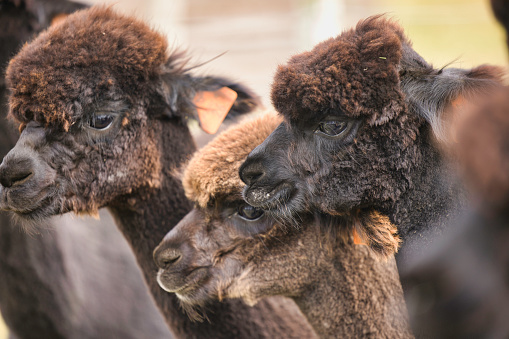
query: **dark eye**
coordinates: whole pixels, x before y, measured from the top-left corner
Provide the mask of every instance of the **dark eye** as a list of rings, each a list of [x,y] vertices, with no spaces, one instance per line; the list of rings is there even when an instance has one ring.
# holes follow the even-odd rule
[[[329,136],[333,137],[341,135],[347,128],[348,126],[348,122],[346,121],[332,120],[330,121],[324,121],[319,124],[317,131]]]
[[[264,213],[264,211],[256,208],[250,205],[245,204],[239,207],[237,213],[238,211],[238,215],[245,219],[250,221],[255,220],[261,217]]]
[[[98,114],[100,115],[95,115],[90,119],[89,124],[92,128],[96,129],[101,130],[107,129],[112,123],[114,119],[114,115],[104,114]]]

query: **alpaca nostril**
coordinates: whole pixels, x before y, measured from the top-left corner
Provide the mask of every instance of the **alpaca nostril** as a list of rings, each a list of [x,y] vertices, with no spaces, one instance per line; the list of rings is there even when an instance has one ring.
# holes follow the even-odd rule
[[[179,249],[173,248],[167,248],[165,249],[159,250],[158,249],[154,255],[154,259],[158,267],[162,269],[167,269],[179,261],[182,257],[182,253]]]
[[[255,182],[261,177],[262,177],[263,173],[257,172],[251,172],[244,174],[244,176],[245,180],[244,180],[247,184],[251,184]]]
[[[32,169],[21,169],[17,166],[13,166],[13,169],[6,166],[2,166],[0,169],[0,184],[5,187],[9,188],[17,184],[22,184],[33,175]]]
[[[259,179],[263,177],[265,173],[264,169],[262,165],[258,163],[251,163],[246,165],[246,162],[245,164],[246,166],[243,165],[240,169],[239,172],[240,177],[243,182],[247,185],[251,185],[258,181]]]

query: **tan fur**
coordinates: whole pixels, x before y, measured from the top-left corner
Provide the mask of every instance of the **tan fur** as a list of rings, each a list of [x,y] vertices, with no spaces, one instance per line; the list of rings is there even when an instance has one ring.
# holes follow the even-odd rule
[[[284,296],[293,298],[320,338],[412,338],[402,289],[393,254],[399,245],[395,227],[387,217],[374,210],[352,210],[341,215],[322,218],[309,213],[300,215],[298,227],[285,226],[266,213],[250,220],[241,215],[242,208],[247,206],[240,193],[244,184],[237,178],[240,162],[281,122],[277,116],[268,115],[227,130],[193,157],[184,175],[186,193],[197,205],[164,239],[154,252],[154,257],[160,268],[158,275],[160,285],[169,291],[176,291],[184,308],[192,317],[206,309],[209,302],[216,300],[241,299],[249,305],[256,305],[267,296]],[[360,230],[367,246],[353,245],[352,230]],[[194,272],[200,272],[201,278],[195,280]],[[382,255],[387,260],[379,260],[374,254]]]
[[[282,118],[274,113],[268,113],[259,118],[230,128],[222,133],[201,150],[192,158],[184,172],[182,180],[187,197],[201,207],[206,207],[212,199],[219,195],[240,195],[241,189],[244,185],[238,176],[232,176],[231,173],[237,173],[240,166],[252,149],[253,145],[262,143],[265,138],[282,122]],[[249,134],[249,138],[244,137]]]

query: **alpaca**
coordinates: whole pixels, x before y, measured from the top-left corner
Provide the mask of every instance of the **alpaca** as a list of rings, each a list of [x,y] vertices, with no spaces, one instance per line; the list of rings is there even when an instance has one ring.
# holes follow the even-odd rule
[[[397,24],[379,15],[359,22],[356,27],[317,45],[313,50],[292,57],[287,64],[278,68],[272,86],[271,97],[276,110],[286,119],[262,144],[252,151],[240,169],[241,179],[245,182],[244,197],[247,202],[291,223],[294,214],[306,211],[317,211],[323,214],[335,215],[359,208],[375,209],[388,216],[397,227],[404,244],[396,256],[400,273],[411,256],[419,256],[466,206],[466,193],[451,164],[440,152],[440,143],[449,138],[446,121],[452,118],[446,113],[455,105],[461,105],[460,97],[467,103],[472,95],[488,91],[499,85],[501,69],[491,66],[482,66],[469,70],[452,68],[434,69],[411,48],[411,44]]]
[[[131,251],[108,215],[102,215],[102,224],[87,222],[65,218],[49,221],[40,227],[45,229],[37,235],[20,232],[6,213],[0,213],[0,310],[9,330],[11,338],[139,338],[143,337],[158,338],[170,338],[171,334],[149,293]],[[0,116],[4,119],[0,125],[0,160],[15,145],[17,138],[16,129],[5,121],[7,110],[7,92],[3,76],[8,60],[34,33],[43,30],[55,17],[84,7],[80,4],[57,0],[40,2],[35,0],[28,2],[15,2],[3,1],[0,16],[0,68],[2,76],[0,80]],[[135,301],[137,308],[129,307]],[[108,261],[102,260],[107,255]]]
[[[13,211],[19,219],[34,224],[50,216],[72,212],[79,214],[96,214],[99,207],[107,207],[114,217],[117,225],[132,249],[158,307],[176,337],[259,338],[312,336],[311,329],[296,307],[281,298],[266,301],[255,308],[249,308],[237,301],[212,304],[208,322],[193,323],[181,312],[177,298],[161,289],[156,282],[157,267],[152,259],[152,250],[169,230],[189,211],[191,206],[185,197],[181,185],[172,172],[195,151],[195,146],[186,123],[187,119],[208,110],[206,100],[196,104],[193,98],[215,97],[220,107],[234,115],[250,111],[257,106],[257,99],[242,86],[222,78],[191,75],[184,53],[167,54],[167,43],[165,38],[136,19],[116,14],[111,8],[97,7],[74,13],[30,42],[10,61],[6,74],[10,95],[9,99],[10,117],[19,123],[21,134],[16,146],[6,155],[0,168],[0,209]]]
[[[190,314],[194,314],[212,300],[221,299],[240,298],[252,306],[262,297],[281,295],[292,298],[310,322],[318,335],[323,338],[407,338],[411,337],[401,286],[393,254],[385,261],[380,261],[369,252],[366,246],[354,245],[345,223],[375,223],[377,228],[387,228],[396,244],[395,228],[386,218],[373,210],[362,215],[331,218],[328,225],[315,226],[313,215],[300,216],[299,227],[286,228],[243,201],[241,193],[243,184],[238,177],[238,169],[248,153],[268,136],[282,121],[276,115],[270,114],[227,130],[202,149],[192,158],[183,174],[183,183],[187,197],[195,203],[195,208],[168,234],[154,252],[154,258],[159,267],[158,280],[162,288],[176,294]]]
[[[413,327],[418,332],[434,338],[506,338],[509,334],[509,325],[507,321],[509,314],[509,254],[507,247],[509,240],[509,219],[507,207],[509,206],[509,139],[506,134],[509,127],[509,113],[508,87],[477,101],[478,107],[472,107],[470,112],[456,127],[456,143],[449,145],[447,152],[458,159],[460,172],[471,192],[472,208],[453,224],[454,230],[445,234],[442,238],[429,248],[425,256],[417,257],[409,262],[409,266],[402,274],[403,279],[413,286],[409,303]]]
[[[473,209],[458,221],[455,231],[445,235],[435,246],[430,248],[426,256],[414,259],[407,271],[403,273],[405,280],[410,281],[415,288],[411,292],[413,296],[410,305],[413,326],[417,331],[427,333],[430,338],[505,338],[509,336],[509,253],[507,249],[509,241],[509,217],[508,213],[509,199],[509,140],[507,132],[509,128],[509,88],[505,87],[475,101],[475,105],[463,109],[462,118],[455,123],[455,142],[448,145],[445,153],[458,159],[460,173],[471,192]],[[493,11],[507,32],[509,27],[509,2],[492,0]]]

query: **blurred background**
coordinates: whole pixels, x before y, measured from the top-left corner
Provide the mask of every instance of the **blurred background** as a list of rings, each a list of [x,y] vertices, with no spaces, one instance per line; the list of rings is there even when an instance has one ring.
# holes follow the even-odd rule
[[[317,43],[335,35],[356,24],[358,20],[374,14],[384,13],[400,22],[413,42],[416,50],[427,60],[440,67],[451,62],[457,67],[467,67],[484,63],[507,64],[507,59],[503,33],[493,17],[488,0],[259,0],[255,1],[245,0],[146,0],[142,2],[138,0],[90,0],[90,3],[111,3],[117,9],[144,19],[166,35],[173,46],[187,49],[197,64],[226,53],[201,68],[203,72],[212,72],[237,78],[252,86],[263,98],[266,105],[273,73],[278,64],[285,63],[289,56],[311,48]]]
[[[404,27],[416,50],[427,60],[439,67],[451,63],[455,67],[470,67],[485,63],[491,63],[506,66],[508,60],[503,29],[495,22],[488,0],[253,0],[114,0],[108,1],[90,0],[81,2],[92,4],[111,3],[116,10],[141,18],[166,35],[172,48],[186,49],[192,57],[192,62],[198,64],[212,60],[199,68],[199,72],[220,74],[240,80],[251,87],[260,95],[266,105],[270,105],[269,95],[272,76],[278,64],[284,63],[292,55],[311,48],[316,43],[333,36],[354,25],[358,20],[374,14],[385,13],[396,20]],[[0,339],[7,338],[7,331],[0,320]]]

